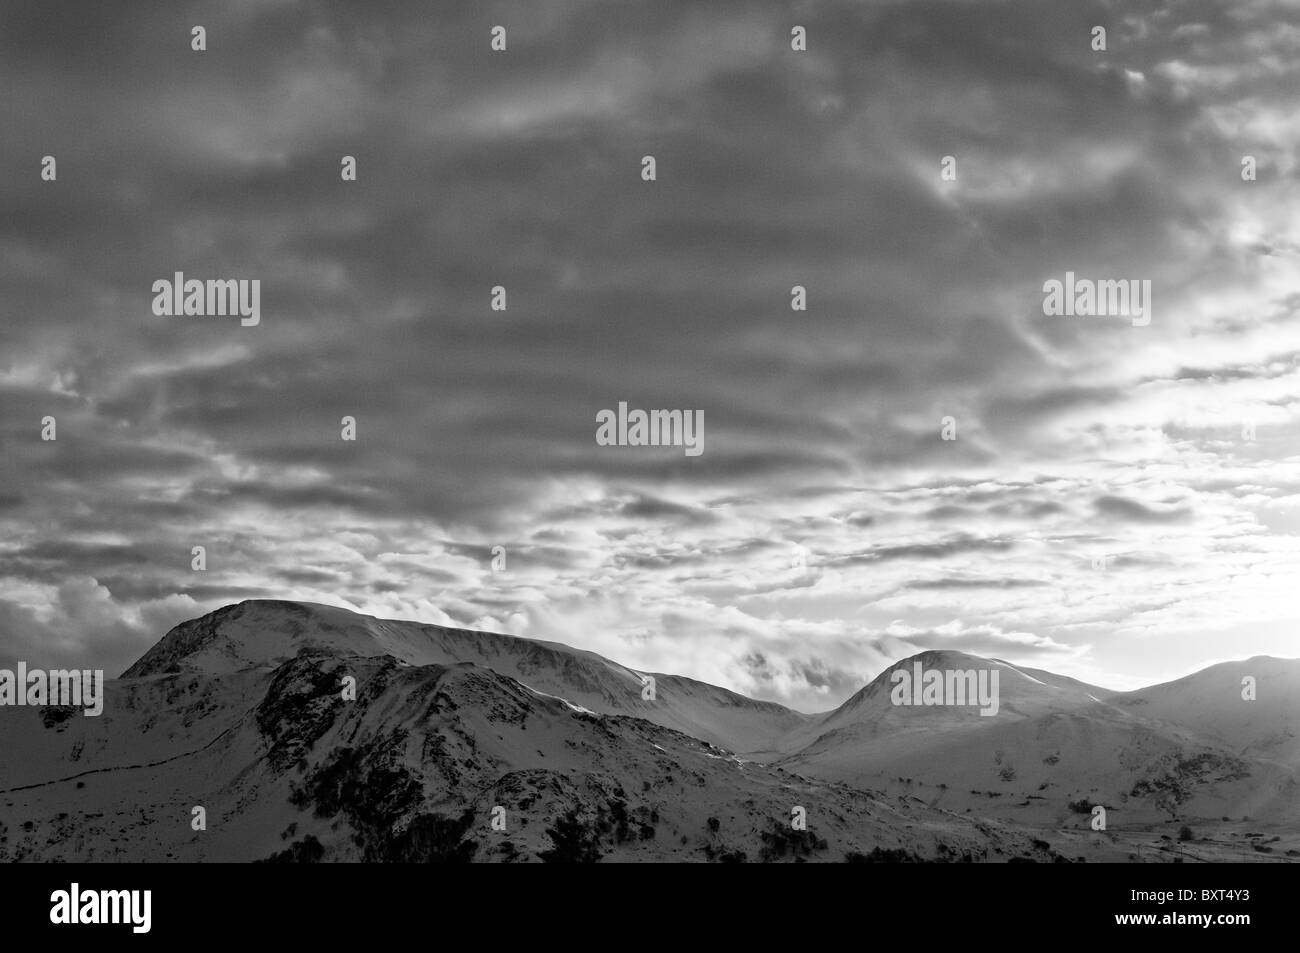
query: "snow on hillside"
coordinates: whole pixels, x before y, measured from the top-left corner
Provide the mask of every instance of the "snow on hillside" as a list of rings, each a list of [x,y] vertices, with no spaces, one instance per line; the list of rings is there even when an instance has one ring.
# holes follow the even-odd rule
[[[809,716],[684,677],[651,673],[655,679],[655,700],[643,700],[643,675],[593,653],[552,642],[411,622],[375,619],[344,609],[313,604],[253,600],[224,608],[176,627],[122,675],[128,679],[172,671],[196,671],[219,674],[251,667],[276,665],[306,651],[335,655],[390,656],[412,666],[474,661],[541,691],[604,714],[632,714],[741,753],[772,746],[777,739],[808,720]]]
[[[834,711],[812,717],[681,676],[655,673],[655,698],[642,698],[643,675],[598,655],[559,644],[365,616],[335,607],[251,600],[177,626],[106,689],[104,714],[96,719],[54,708],[11,708],[0,723],[0,860],[370,860],[817,860],[1204,859],[1271,860],[1300,858],[1299,786],[1300,661],[1258,658],[1215,666],[1171,683],[1120,694],[1037,669],[953,652],[928,652],[897,662]],[[981,716],[979,706],[894,704],[893,675],[933,669],[997,673],[997,713]],[[1094,804],[1109,812],[1106,832],[1088,827]],[[808,811],[808,831],[794,831],[788,821],[796,806]],[[1194,842],[1170,844],[1185,822],[1199,832]],[[207,831],[190,826],[196,806],[207,812]],[[1242,699],[1242,679],[1255,679],[1256,701]],[[343,697],[348,677],[356,680],[356,699]],[[504,831],[490,824],[500,808]]]
[[[709,744],[638,718],[587,714],[475,663],[412,666],[389,657],[329,656],[309,652],[268,669],[203,676],[185,671],[115,684],[136,707],[108,706],[103,724],[79,717],[39,730],[44,742],[18,778],[7,765],[0,780],[0,858],[12,860],[481,860],[836,860],[883,851],[905,858],[995,860],[1054,857],[1024,833],[955,816],[898,798],[810,780],[719,754]],[[807,811],[808,831],[792,831],[788,820],[795,805]],[[356,701],[343,700],[339,688],[350,675],[357,683]],[[92,738],[102,742],[92,763],[78,754]],[[206,811],[207,830],[191,829],[193,808]],[[141,705],[160,708],[155,716],[139,718]],[[498,809],[503,829],[491,826]]]

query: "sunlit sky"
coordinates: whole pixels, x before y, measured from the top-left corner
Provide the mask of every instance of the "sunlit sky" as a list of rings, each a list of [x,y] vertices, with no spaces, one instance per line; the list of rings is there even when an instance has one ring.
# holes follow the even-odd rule
[[[0,203],[0,660],[121,670],[176,623],[243,598],[286,598],[567,642],[643,670],[678,672],[809,711],[832,708],[898,657],[947,647],[1128,689],[1250,654],[1300,656],[1300,191],[1300,5],[1294,2],[483,2],[237,2],[104,4],[7,2],[0,11]],[[1043,283],[1066,274],[1152,281],[1152,322],[1043,315]],[[179,270],[191,278],[260,278],[262,321],[153,315],[151,284]],[[596,445],[596,413],[618,405],[703,410],[705,451]],[[341,156],[357,157],[357,182],[340,180]],[[791,311],[791,286],[807,287],[808,311]],[[207,51],[189,49],[193,24],[206,26]],[[641,156],[656,156],[657,181],[641,181]],[[790,49],[792,26],[807,27],[807,52]],[[42,156],[57,157],[57,181],[40,180]],[[358,440],[340,440],[342,416],[356,416]],[[1092,26],[1107,26],[1107,51],[1091,50]],[[507,26],[507,52],[488,46],[496,24]],[[507,311],[489,309],[495,285],[508,289]],[[43,416],[57,418],[57,441],[40,440]],[[190,569],[194,545],[207,547],[207,571]],[[492,571],[492,546],[506,547],[505,571]],[[1257,159],[1257,181],[1242,181],[1245,155]],[[939,177],[946,155],[956,158],[956,182]],[[943,417],[956,419],[957,440],[940,439]]]

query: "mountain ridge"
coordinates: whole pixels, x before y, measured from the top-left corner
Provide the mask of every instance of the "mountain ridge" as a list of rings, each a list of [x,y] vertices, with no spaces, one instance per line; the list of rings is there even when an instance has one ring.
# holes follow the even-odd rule
[[[935,650],[897,661],[830,713],[807,715],[684,677],[654,673],[656,697],[643,699],[642,672],[564,644],[363,616],[334,606],[251,599],[176,626],[106,687],[103,717],[81,718],[51,707],[12,708],[0,722],[1,859],[382,861],[691,860],[1090,860],[1181,859],[1283,860],[1300,856],[1299,662],[1262,657],[1217,665],[1171,682],[1120,694],[1001,660]],[[997,672],[1000,700],[996,716],[958,705],[894,705],[890,674],[915,667]],[[1111,828],[1091,829],[1092,807],[1106,807]],[[205,808],[208,828],[190,828],[190,806]],[[1171,838],[1189,823],[1199,832],[1195,843]],[[800,810],[807,814],[807,830],[790,825]],[[1245,675],[1259,701],[1246,701]],[[503,810],[504,829],[488,824]]]
[[[750,751],[772,746],[776,740],[812,717],[780,705],[684,676],[667,673],[639,672],[594,653],[559,643],[495,633],[398,620],[378,619],[342,608],[311,603],[249,599],[177,625],[122,673],[122,678],[131,679],[184,671],[220,674],[281,663],[309,649],[365,657],[388,655],[406,664],[443,664],[468,660],[515,678],[530,689],[606,714],[632,714],[735,751]],[[643,675],[654,677],[655,699],[643,699]]]
[[[1242,665],[1257,662],[1300,663],[1300,658],[1259,655],[1250,658],[1218,662],[1176,678],[1129,690],[1110,689],[1048,671],[1008,662],[1001,658],[978,656],[949,649],[926,649],[894,661],[836,708],[819,712],[807,713],[773,701],[756,698],[685,675],[650,671],[640,672],[598,654],[563,643],[507,634],[407,620],[383,619],[341,607],[295,600],[250,599],[227,605],[175,626],[118,676],[122,678],[142,677],[164,671],[168,662],[177,662],[193,652],[192,647],[181,653],[173,650],[184,643],[186,631],[216,617],[226,616],[249,607],[277,607],[305,618],[310,614],[333,613],[359,620],[368,620],[375,623],[454,633],[460,637],[522,642],[596,660],[628,675],[640,689],[639,675],[652,675],[658,680],[676,680],[714,689],[745,703],[791,713],[810,719],[828,718],[899,667],[919,661],[929,663],[935,660],[968,660],[979,665],[997,664],[1016,673],[1040,680],[1053,680],[1059,687],[1066,685],[1108,699],[1132,696],[1164,686],[1184,682],[1219,666]]]

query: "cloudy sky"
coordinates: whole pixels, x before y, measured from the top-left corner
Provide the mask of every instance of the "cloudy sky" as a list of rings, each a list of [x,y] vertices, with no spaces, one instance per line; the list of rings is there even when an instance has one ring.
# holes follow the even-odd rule
[[[0,263],[0,662],[122,669],[175,623],[243,598],[289,598],[564,641],[646,670],[679,672],[812,711],[835,706],[891,661],[925,648],[957,648],[1127,689],[1249,654],[1300,655],[1300,97],[1300,4],[1287,2],[636,2],[556,0],[368,4],[237,0],[208,4],[6,2],[0,17]],[[153,315],[151,283],[179,271],[190,277],[261,279],[261,322]],[[1043,283],[1066,274],[1152,281],[1152,321],[1043,315]],[[596,445],[596,413],[618,405],[703,410],[705,452]],[[341,181],[341,156],[357,157],[357,182]],[[808,311],[791,310],[791,286],[807,287]],[[192,25],[207,28],[207,51],[190,50]],[[507,27],[507,52],[489,49],[494,25]],[[343,415],[357,418],[357,441],[339,438]],[[791,50],[792,26],[807,28],[807,52]],[[1091,50],[1093,25],[1107,27],[1107,51]],[[207,547],[207,571],[190,569],[194,545]],[[642,156],[656,157],[657,181],[641,180]],[[507,311],[489,308],[495,285],[507,288]],[[57,180],[41,181],[44,155],[56,156]],[[57,440],[40,439],[44,416],[57,418]],[[940,178],[943,156],[956,158],[956,182]],[[491,547],[505,546],[506,570],[492,571]],[[1242,181],[1245,155],[1257,158],[1257,181]]]

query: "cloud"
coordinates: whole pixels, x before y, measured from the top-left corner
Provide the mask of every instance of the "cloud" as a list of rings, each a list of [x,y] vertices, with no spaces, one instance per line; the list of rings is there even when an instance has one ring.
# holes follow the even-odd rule
[[[1043,654],[1094,680],[1193,667],[1233,606],[1256,621],[1255,651],[1288,630],[1288,579],[1300,558],[1287,498],[1297,484],[1297,323],[1296,12],[1259,5],[1213,11],[1146,3],[1113,25],[1106,55],[1088,49],[1089,14],[1065,2],[824,4],[803,11],[809,50],[789,49],[790,13],[777,4],[546,2],[508,8],[509,52],[492,54],[479,9],[230,2],[205,8],[210,49],[194,55],[170,5],[149,2],[126,16],[103,7],[14,1],[0,10],[2,121],[17,170],[0,183],[5,348],[0,360],[0,576],[13,629],[0,644],[120,664],[177,619],[251,596],[297,598],[570,641],[649,670],[677,671],[811,707],[828,707],[914,644],[891,625],[1030,661]],[[1155,312],[1150,326],[1042,315],[1042,282],[1065,273],[1151,279]],[[152,315],[151,282],[175,274],[261,278],[263,324]],[[703,410],[705,453],[596,445],[595,413],[622,400],[635,407]],[[57,155],[58,181],[41,182],[36,158]],[[340,180],[341,156],[357,157],[358,181]],[[640,181],[643,155],[657,156],[658,180]],[[1258,180],[1240,180],[1244,154],[1258,157]],[[807,288],[808,311],[790,310],[794,285]],[[44,416],[57,417],[58,440],[40,439]],[[342,417],[356,417],[357,441],[340,439]],[[938,176],[944,155],[957,160],[956,182]],[[191,569],[193,546],[206,546],[208,570]],[[489,306],[496,285],[508,290],[505,312]],[[492,570],[493,546],[506,547],[507,569]]]
[[[0,645],[0,667],[13,668],[19,660],[34,668],[103,668],[107,677],[115,677],[171,627],[193,616],[198,606],[192,599],[176,595],[140,603],[124,610],[107,590],[88,577],[66,578],[37,609],[8,600],[0,600],[0,630],[6,634]]]
[[[1094,507],[1099,514],[1117,519],[1142,523],[1162,523],[1182,521],[1190,517],[1191,511],[1186,507],[1166,508],[1154,508],[1133,500],[1115,496],[1101,496],[1094,501]]]

